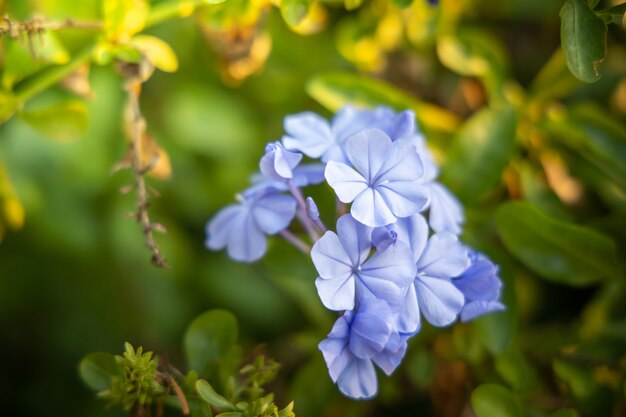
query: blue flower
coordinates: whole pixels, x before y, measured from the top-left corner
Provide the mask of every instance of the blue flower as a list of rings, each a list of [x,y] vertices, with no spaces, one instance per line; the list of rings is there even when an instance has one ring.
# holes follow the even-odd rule
[[[286,148],[299,151],[312,158],[321,158],[322,162],[335,161],[349,163],[344,147],[346,140],[353,135],[366,128],[377,128],[383,131],[393,140],[411,137],[415,132],[415,117],[412,111],[397,113],[386,107],[379,107],[373,110],[357,109],[351,106],[345,106],[334,116],[331,122],[312,112],[305,112],[285,117],[284,125],[286,135],[281,139]]]
[[[402,140],[392,142],[389,136],[379,129],[366,129],[351,137],[346,143],[347,156],[354,168],[340,162],[329,161],[326,168],[325,175],[327,181],[342,202],[347,203],[353,202],[350,212],[355,219],[370,227],[382,226],[396,222],[397,218],[408,217],[422,210],[428,199],[419,183],[423,170],[419,156],[410,142]]]
[[[388,250],[377,251],[374,255],[368,258],[371,248],[371,229],[358,222],[347,213],[337,221],[337,234],[331,231],[326,232],[313,246],[311,256],[319,275],[316,281],[316,286],[322,303],[329,309],[338,311],[354,309],[357,298],[361,303],[374,298],[386,301],[396,311],[401,308],[406,289],[414,278],[416,265],[412,262],[409,247],[405,244],[398,244]]]
[[[407,334],[413,334],[419,331],[421,324],[421,315],[433,325],[438,327],[450,325],[455,320],[462,309],[465,301],[463,293],[453,284],[454,278],[461,274],[470,265],[467,251],[458,240],[457,236],[449,232],[440,232],[428,237],[429,230],[426,221],[423,216],[418,214],[405,219],[401,219],[395,224],[376,230],[373,234],[376,248],[391,248],[401,242],[409,245],[412,255],[412,261],[416,263],[417,271],[403,302],[403,309],[398,318],[397,326],[400,332]]]
[[[470,251],[470,266],[457,278],[452,281],[457,288],[464,294],[466,301],[460,316],[462,322],[466,322],[485,314],[504,310],[505,306],[499,301],[502,283],[498,275],[498,267],[483,255],[474,251]]]
[[[457,235],[461,234],[462,228],[465,218],[462,205],[454,195],[444,186],[437,182],[433,181],[424,185],[428,193],[429,199],[428,205],[429,209],[428,215],[430,227],[435,231],[440,232],[447,231]]]
[[[228,206],[221,210],[208,224],[206,229],[207,233],[206,245],[208,249],[217,250],[226,247],[229,256],[235,260],[245,262],[252,262],[262,257],[265,253],[267,244],[265,236],[278,233],[287,227],[295,215],[296,209],[296,201],[291,196],[265,190],[265,191],[250,195],[246,197],[240,196],[240,203]]]
[[[281,191],[289,191],[288,180],[296,187],[305,187],[309,185],[316,185],[322,183],[324,179],[325,164],[313,163],[310,164],[300,164],[292,170],[293,176],[289,179],[269,179],[264,175],[257,173],[251,177],[252,185],[242,193],[245,197],[253,196],[268,190]]]
[[[286,179],[290,179],[294,177],[293,169],[299,164],[302,159],[302,154],[297,153],[286,150],[280,142],[267,143],[265,155],[262,157],[259,165],[261,173],[269,179],[277,180]]]
[[[391,326],[394,316],[387,303],[377,300],[361,305],[357,312],[351,311],[346,313],[337,320],[327,338],[318,345],[328,366],[331,378],[338,386],[341,392],[350,397],[356,399],[373,397],[377,391],[377,378],[374,364],[378,365],[387,375],[391,374],[400,363],[406,351],[406,338],[401,337]]]

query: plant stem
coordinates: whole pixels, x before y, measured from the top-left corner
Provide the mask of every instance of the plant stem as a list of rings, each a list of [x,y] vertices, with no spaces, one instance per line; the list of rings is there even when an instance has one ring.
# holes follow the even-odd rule
[[[310,238],[313,243],[317,241],[320,237],[312,221],[308,216],[306,210],[306,204],[299,188],[293,184],[292,180],[287,180],[287,183],[289,190],[296,200],[298,208],[297,207],[296,215],[298,219],[301,223],[305,229]]]
[[[308,245],[295,235],[286,229],[282,231],[281,230],[280,235],[299,250],[305,254],[309,254],[311,249],[309,245]]]

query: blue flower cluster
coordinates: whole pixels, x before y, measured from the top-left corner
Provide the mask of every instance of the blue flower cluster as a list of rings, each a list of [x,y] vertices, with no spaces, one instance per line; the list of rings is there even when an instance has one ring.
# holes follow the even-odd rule
[[[311,257],[319,275],[315,282],[320,299],[326,308],[342,313],[326,339],[319,344],[331,377],[342,393],[352,398],[370,398],[377,393],[376,365],[389,376],[397,367],[405,355],[408,340],[420,331],[423,318],[433,326],[442,327],[450,325],[458,319],[465,321],[506,308],[500,301],[501,284],[497,267],[487,257],[468,248],[459,241],[464,217],[462,205],[437,179],[439,171],[416,125],[412,111],[396,112],[383,106],[369,111],[345,106],[330,122],[315,113],[306,112],[286,117],[284,124],[285,134],[281,141],[268,144],[260,163],[260,173],[252,177],[252,185],[238,196],[239,204],[225,207],[207,225],[207,246],[211,249],[227,248],[229,256],[238,261],[251,262],[261,258],[266,250],[266,235],[279,234]],[[334,190],[338,205],[345,213],[337,219],[336,232],[328,231],[321,220],[318,208],[310,197],[304,199],[300,188],[325,182]],[[313,242],[312,248],[287,228],[295,217]],[[304,155],[321,163],[301,163]]]

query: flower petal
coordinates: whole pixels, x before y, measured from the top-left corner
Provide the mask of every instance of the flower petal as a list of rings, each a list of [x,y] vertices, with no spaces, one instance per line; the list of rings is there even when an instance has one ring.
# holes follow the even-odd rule
[[[372,185],[375,176],[383,165],[387,154],[392,145],[391,139],[382,131],[378,129],[364,129],[349,138],[346,142],[346,152],[350,161],[358,172]]]
[[[426,185],[430,192],[430,200],[429,223],[433,230],[437,232],[446,231],[459,235],[462,230],[461,226],[465,221],[462,205],[450,191],[442,185],[436,182],[431,182]]]
[[[467,251],[459,241],[457,236],[449,232],[441,232],[435,234],[430,238],[424,251],[417,264],[419,273],[423,273],[433,277],[451,278],[460,275],[469,265],[469,259]]]
[[[416,293],[419,307],[426,320],[434,326],[439,327],[447,326],[453,322],[462,309],[464,304],[464,296],[448,279],[425,276],[418,276],[415,280]]]
[[[337,381],[338,386],[341,392],[347,396],[354,399],[370,398],[376,395],[377,391],[377,379],[375,370],[372,361],[368,359],[361,359],[353,357],[339,377]]]
[[[421,214],[416,214],[412,216],[404,218],[400,218],[395,224],[391,226],[396,233],[399,240],[408,244],[411,249],[413,255],[412,260],[416,263],[422,255],[428,241],[429,229],[425,219]]]
[[[334,278],[344,279],[352,275],[353,265],[349,256],[346,252],[338,236],[333,231],[327,231],[313,246],[311,253],[312,260],[319,274],[322,279],[336,279]]]
[[[497,301],[472,301],[464,306],[460,316],[462,322],[470,321],[478,317],[486,314],[505,310],[505,306],[501,303]]]
[[[354,308],[355,302],[355,281],[351,274],[331,279],[325,279],[318,277],[315,282],[318,294],[324,306],[329,309],[335,311],[350,310]]]
[[[421,328],[421,322],[420,311],[414,284],[412,282],[405,296],[403,307],[399,315],[396,323],[396,327],[399,332],[403,334],[413,335],[419,332]]]
[[[377,186],[376,189],[380,194],[394,215],[401,218],[411,216],[420,212],[426,205],[428,201],[428,197],[425,190],[416,182],[394,181],[383,185]]]
[[[305,112],[287,116],[284,121],[284,128],[286,135],[281,139],[286,149],[299,151],[312,158],[318,158],[325,152],[335,143],[334,136],[327,121],[317,114],[310,112]]]
[[[361,193],[368,188],[366,181],[359,173],[347,165],[339,162],[329,161],[325,170],[325,177],[328,183],[334,190],[338,198],[345,203],[350,203]]]
[[[236,223],[238,217],[247,215],[248,208],[241,205],[229,205],[218,212],[212,220],[208,223],[206,228],[207,234],[206,244],[207,248],[214,250],[218,250],[223,248],[227,245],[232,229],[233,224]]]
[[[270,194],[262,197],[254,204],[251,210],[257,225],[264,232],[271,235],[279,232],[285,229],[289,224],[295,215],[297,203],[294,198],[288,195],[280,194]]]
[[[265,253],[267,245],[266,237],[258,227],[250,212],[245,215],[239,216],[233,223],[227,246],[227,252],[230,257],[235,260],[245,262],[252,262],[261,258]]]
[[[358,222],[349,214],[345,214],[337,221],[337,232],[341,243],[346,253],[349,257],[353,266],[356,267],[362,264],[368,256],[372,246],[371,239],[372,229]]]
[[[493,301],[498,299],[502,284],[498,276],[498,267],[492,263],[489,259],[480,254],[473,253],[470,255],[471,265],[459,277],[452,280],[453,284],[465,295],[466,299],[474,301],[475,300]]]
[[[384,226],[395,222],[396,218],[379,192],[371,188],[367,188],[356,196],[351,207],[351,214],[356,220],[370,227],[375,227]]]

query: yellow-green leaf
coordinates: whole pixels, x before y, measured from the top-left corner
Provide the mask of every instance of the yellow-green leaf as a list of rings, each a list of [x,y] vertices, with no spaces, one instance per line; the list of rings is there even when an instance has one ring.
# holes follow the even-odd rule
[[[74,139],[83,135],[88,126],[88,111],[86,105],[82,101],[76,100],[67,100],[46,108],[29,111],[25,111],[20,114],[21,119],[43,135],[50,138],[62,141]]]
[[[149,12],[149,5],[147,0],[104,0],[103,4],[104,26],[104,30],[108,39],[112,41],[124,43],[130,40],[133,35],[139,32],[144,28],[145,22]]]
[[[137,49],[157,68],[166,72],[175,72],[178,68],[178,60],[176,55],[171,46],[162,40],[153,36],[143,35],[138,35],[132,39],[131,44]]]

